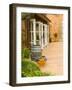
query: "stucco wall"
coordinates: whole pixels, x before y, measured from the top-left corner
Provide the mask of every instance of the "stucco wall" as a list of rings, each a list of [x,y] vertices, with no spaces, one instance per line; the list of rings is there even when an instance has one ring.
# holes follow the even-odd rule
[[[49,37],[51,41],[62,41],[62,27],[63,17],[62,13],[61,15],[59,14],[60,15],[52,14],[47,14],[49,15],[45,15],[51,20],[49,32],[50,33],[50,37]],[[56,37],[55,38],[55,36],[56,36]]]

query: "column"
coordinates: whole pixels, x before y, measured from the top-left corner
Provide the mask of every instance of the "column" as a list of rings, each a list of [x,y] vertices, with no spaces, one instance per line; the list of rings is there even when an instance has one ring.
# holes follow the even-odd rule
[[[47,25],[47,45],[49,41],[49,25]]]
[[[43,23],[41,23],[41,25],[42,37],[41,36],[42,44],[41,42],[42,46],[42,50],[44,46],[43,41]]]
[[[33,33],[32,35],[33,31],[33,19],[31,19],[30,22],[30,30],[31,34],[30,32],[31,36],[31,41],[30,42],[32,46],[33,44]]]
[[[40,22],[38,22],[39,26],[39,43],[41,47],[41,33],[40,26]]]
[[[47,36],[48,32],[47,25],[45,23],[45,47],[47,45],[48,41],[48,34]]]
[[[33,19],[33,27],[34,39],[34,45],[36,45],[36,21],[37,20]]]

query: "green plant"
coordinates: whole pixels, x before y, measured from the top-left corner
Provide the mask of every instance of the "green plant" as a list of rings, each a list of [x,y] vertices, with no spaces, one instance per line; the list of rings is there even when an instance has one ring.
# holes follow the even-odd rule
[[[28,77],[35,76],[39,76],[41,72],[38,66],[34,61],[25,60],[23,61],[22,62],[22,77],[25,77],[23,76]]]
[[[53,76],[50,72],[44,73],[46,72],[42,73],[42,76]]]
[[[22,74],[21,72],[22,77],[27,77],[40,76],[50,76],[52,74],[50,73],[45,73],[41,72],[41,71],[37,63],[33,61],[27,60],[22,60]]]
[[[29,58],[30,54],[30,50],[28,48],[24,48],[23,50],[22,48],[22,59],[25,58]]]

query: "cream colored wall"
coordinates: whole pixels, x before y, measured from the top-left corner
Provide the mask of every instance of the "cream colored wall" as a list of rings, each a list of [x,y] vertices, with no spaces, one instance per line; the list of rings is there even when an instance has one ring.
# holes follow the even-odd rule
[[[50,35],[51,41],[62,41],[62,20],[63,22],[62,18],[63,20],[63,15],[61,14],[62,15],[51,14],[47,14],[49,15],[45,15],[51,20],[50,27]],[[54,33],[57,33],[57,38],[54,37]]]

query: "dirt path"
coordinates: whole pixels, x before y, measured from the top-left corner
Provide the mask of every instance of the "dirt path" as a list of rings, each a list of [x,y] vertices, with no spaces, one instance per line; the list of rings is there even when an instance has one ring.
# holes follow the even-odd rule
[[[42,72],[49,72],[55,75],[62,75],[63,73],[63,43],[61,42],[52,42],[54,43],[49,43],[48,46],[43,49],[42,54],[44,56],[46,56],[47,60],[45,65],[41,67],[40,68]]]

